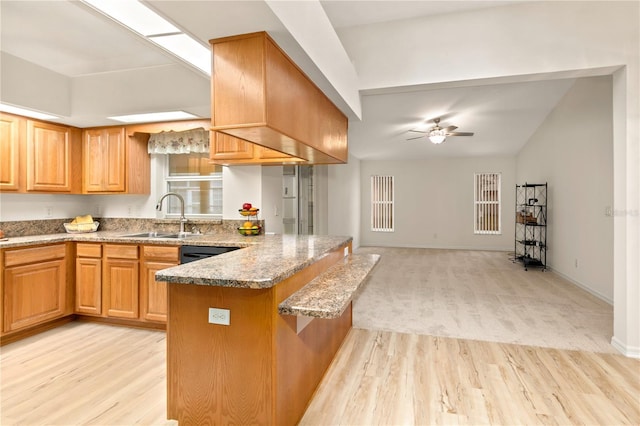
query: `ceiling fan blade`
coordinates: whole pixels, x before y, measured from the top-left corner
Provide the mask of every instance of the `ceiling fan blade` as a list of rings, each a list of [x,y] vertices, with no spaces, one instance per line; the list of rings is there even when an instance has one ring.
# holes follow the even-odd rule
[[[450,132],[452,133],[447,133],[447,136],[472,136],[475,134],[472,132]]]
[[[426,136],[417,136],[419,137],[415,137],[406,139],[407,141],[412,140],[419,139],[424,137]]]
[[[450,126],[449,126],[445,128],[444,129],[448,132],[449,132],[453,131],[459,127],[452,125]]]
[[[428,133],[428,131],[414,130],[412,129],[407,131],[411,132],[424,133],[426,133],[424,134]]]

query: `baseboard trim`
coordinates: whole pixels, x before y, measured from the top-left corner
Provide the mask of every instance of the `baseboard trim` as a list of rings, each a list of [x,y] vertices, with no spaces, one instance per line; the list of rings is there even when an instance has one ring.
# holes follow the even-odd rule
[[[617,350],[625,356],[631,358],[640,359],[640,347],[630,347],[626,345],[614,336],[611,340],[611,345]]]
[[[450,250],[457,250],[480,251],[508,252],[513,253],[513,247],[508,248],[494,247],[487,247],[465,246],[430,246],[426,245],[396,244],[391,245],[385,244],[361,244],[359,248],[379,247],[386,248],[408,248],[427,249]]]
[[[590,288],[584,284],[579,282],[564,274],[548,266],[547,265],[547,269],[580,288],[586,291],[592,295],[605,302],[612,306],[614,305],[613,300]]]

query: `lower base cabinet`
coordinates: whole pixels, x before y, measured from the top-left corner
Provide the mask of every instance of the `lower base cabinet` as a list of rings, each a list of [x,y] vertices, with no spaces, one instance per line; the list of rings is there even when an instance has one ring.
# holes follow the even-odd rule
[[[81,315],[132,320],[142,322],[167,323],[167,283],[155,281],[156,272],[179,264],[179,246],[171,246],[76,243],[76,289],[75,312]]]
[[[76,275],[75,286],[76,290],[75,299],[75,312],[81,314],[98,315],[102,315],[102,246],[99,244],[90,244],[78,243],[76,246]]]
[[[67,301],[69,297],[66,262],[67,246],[63,243],[51,245],[4,251],[3,292],[3,324],[2,331],[6,333],[20,330],[72,314],[72,305]]]
[[[104,244],[103,269],[103,304],[104,312],[107,317],[135,319],[139,318],[139,272],[138,249],[138,245],[124,245]]]
[[[167,283],[155,280],[155,274],[156,272],[179,264],[179,247],[142,246],[142,255],[140,281],[140,305],[141,311],[140,315],[142,320],[167,323]]]

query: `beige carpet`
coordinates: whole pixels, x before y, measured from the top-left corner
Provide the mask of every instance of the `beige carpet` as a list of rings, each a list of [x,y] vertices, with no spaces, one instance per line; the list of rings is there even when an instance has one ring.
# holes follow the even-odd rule
[[[610,344],[613,326],[613,307],[550,271],[543,272],[539,269],[524,270],[522,266],[510,260],[508,252],[425,249],[362,247],[355,252],[382,254],[381,260],[354,301],[353,310],[353,326],[360,328],[546,347],[612,353],[618,353]]]

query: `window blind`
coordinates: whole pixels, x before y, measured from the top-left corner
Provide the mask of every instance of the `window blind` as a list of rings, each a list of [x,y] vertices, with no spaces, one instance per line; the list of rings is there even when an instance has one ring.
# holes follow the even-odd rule
[[[500,215],[501,207],[501,173],[476,173],[474,176],[474,234],[501,234],[501,219]]]
[[[371,177],[371,230],[377,232],[394,232],[394,180],[393,176],[379,176],[375,175]]]

